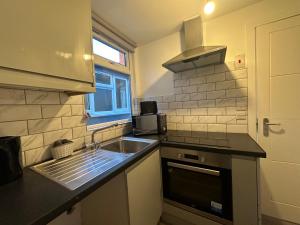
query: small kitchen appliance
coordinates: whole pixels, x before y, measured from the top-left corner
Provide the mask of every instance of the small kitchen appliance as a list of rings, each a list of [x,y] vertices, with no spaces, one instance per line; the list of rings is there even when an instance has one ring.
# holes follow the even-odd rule
[[[157,113],[157,102],[155,101],[145,101],[140,103],[141,112],[140,115],[132,116],[132,120],[133,134],[136,136],[146,135],[153,134],[165,134],[167,131],[167,121],[166,114]]]
[[[0,137],[0,185],[2,185],[10,182],[13,181],[22,176],[22,170],[19,159],[20,145],[20,137],[16,136],[8,136],[4,137]]]

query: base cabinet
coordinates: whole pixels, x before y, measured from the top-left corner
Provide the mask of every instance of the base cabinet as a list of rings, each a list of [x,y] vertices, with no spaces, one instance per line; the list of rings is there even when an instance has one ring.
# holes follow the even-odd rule
[[[158,225],[162,211],[162,189],[161,172],[160,155],[159,150],[156,150],[127,169],[125,172],[121,173],[105,184],[81,202],[82,218],[82,225]]]
[[[160,155],[158,150],[153,153],[147,158],[143,161],[139,163],[132,168],[129,168],[127,172],[126,170],[127,176],[128,200],[129,208],[130,225],[155,225],[159,222],[162,211],[162,197],[161,172]]]
[[[114,178],[94,192],[81,202],[82,208],[82,225],[129,225],[128,206],[127,197],[126,180],[126,176],[124,172]]]

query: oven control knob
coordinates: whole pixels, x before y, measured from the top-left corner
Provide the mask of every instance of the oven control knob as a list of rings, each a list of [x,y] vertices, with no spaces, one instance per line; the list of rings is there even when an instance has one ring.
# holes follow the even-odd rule
[[[200,157],[200,160],[202,163],[205,162],[205,157]]]
[[[177,156],[178,159],[182,159],[183,158],[183,154],[182,153],[178,153]]]

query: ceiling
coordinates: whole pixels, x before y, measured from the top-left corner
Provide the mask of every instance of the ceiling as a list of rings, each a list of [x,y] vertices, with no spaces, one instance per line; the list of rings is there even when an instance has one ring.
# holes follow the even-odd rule
[[[260,1],[261,0],[214,0],[216,7],[214,13],[209,16],[204,15],[203,8],[207,0],[92,0],[92,11],[95,13],[139,45],[142,45],[155,40],[159,39],[180,29],[183,20],[194,16],[200,14],[204,21],[217,17]]]

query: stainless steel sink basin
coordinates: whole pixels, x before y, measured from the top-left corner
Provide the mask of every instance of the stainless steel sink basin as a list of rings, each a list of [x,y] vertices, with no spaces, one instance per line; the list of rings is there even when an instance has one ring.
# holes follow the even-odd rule
[[[96,177],[102,174],[130,157],[135,153],[144,149],[155,142],[155,140],[149,140],[145,139],[124,137],[124,138],[115,139],[104,144],[101,149],[87,150],[78,151],[74,155],[64,159],[56,160],[51,160],[31,167],[31,169],[60,184],[71,190],[74,190]]]
[[[134,138],[124,137],[125,138],[120,138],[112,141],[101,146],[102,149],[116,152],[125,153],[129,154],[138,152],[144,149],[148,146],[155,142],[154,140],[142,139],[138,138]]]

